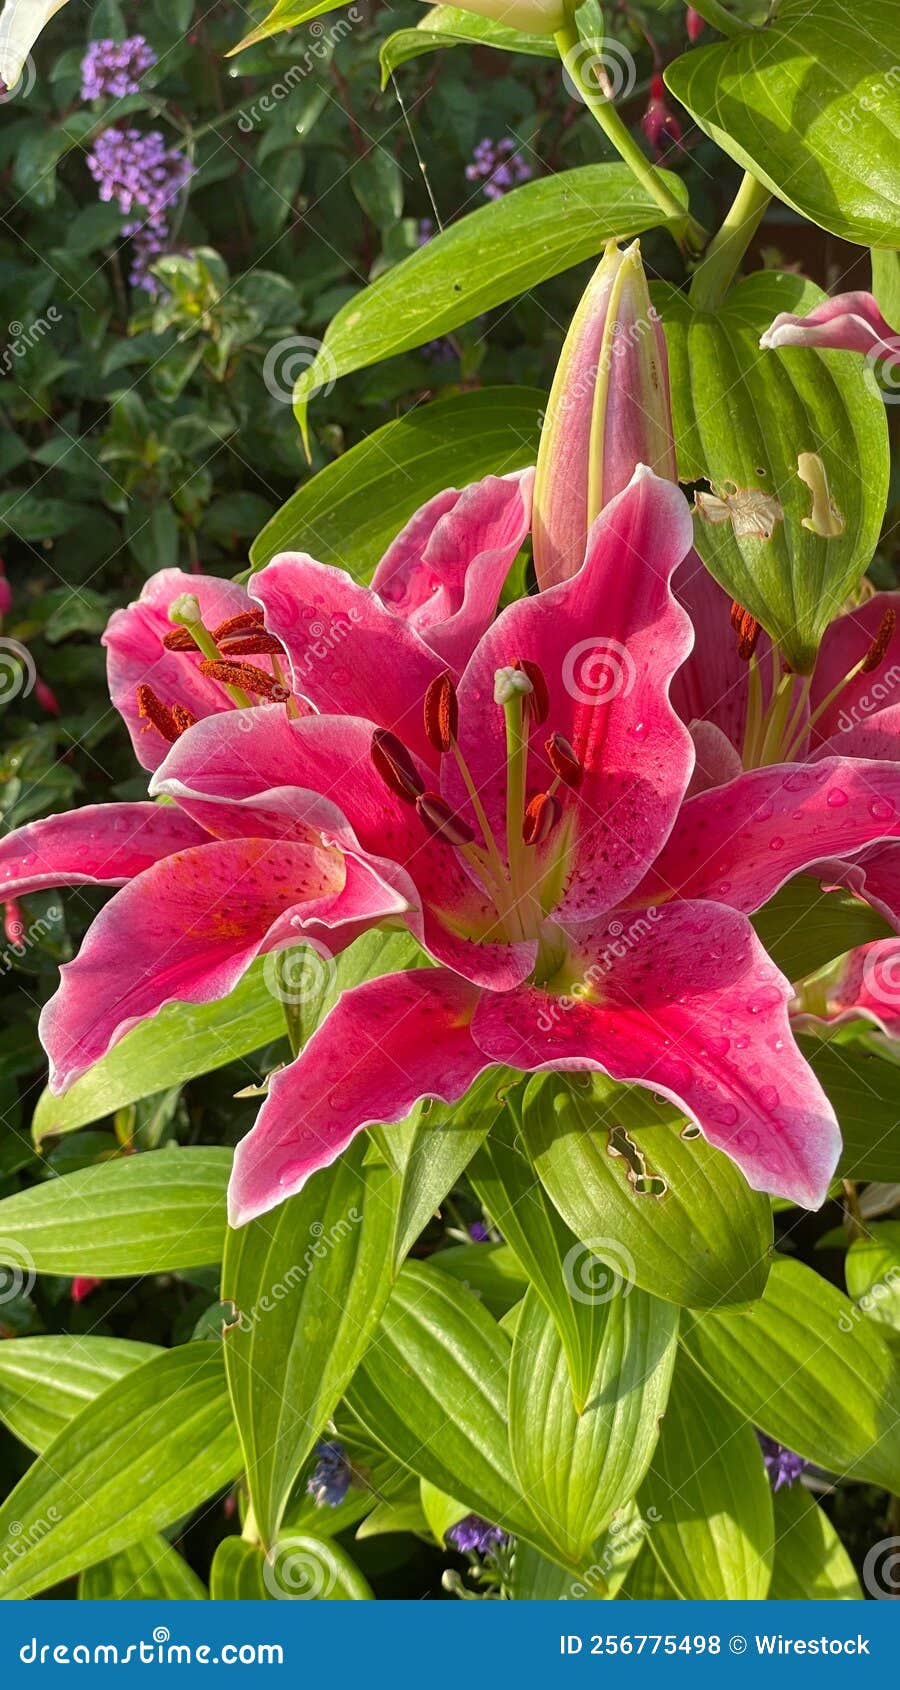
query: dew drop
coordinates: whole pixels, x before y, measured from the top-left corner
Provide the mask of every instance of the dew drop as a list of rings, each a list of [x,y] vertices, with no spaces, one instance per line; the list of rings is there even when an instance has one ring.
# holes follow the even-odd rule
[[[835,788],[828,792],[826,799],[826,805],[831,808],[837,808],[842,807],[848,803],[848,795],[843,789]]]

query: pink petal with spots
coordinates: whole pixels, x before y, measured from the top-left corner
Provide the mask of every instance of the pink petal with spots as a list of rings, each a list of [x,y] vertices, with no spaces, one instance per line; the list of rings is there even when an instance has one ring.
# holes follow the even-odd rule
[[[813,712],[835,688],[841,688],[813,728],[813,744],[817,755],[900,758],[900,592],[878,594],[830,624],[821,644],[811,687],[810,704]],[[840,685],[864,657],[877,636],[888,611],[898,618],[882,658],[874,672],[858,674],[848,685]]]
[[[710,721],[691,721],[689,729],[695,750],[695,766],[686,796],[690,798],[699,793],[727,783],[743,772],[741,759],[731,742],[722,731]]]
[[[882,315],[873,294],[863,291],[853,291],[825,300],[804,316],[787,313],[780,313],[760,338],[760,346],[767,349],[804,346],[869,353],[896,357],[900,339]]]
[[[378,872],[406,898],[412,909],[406,918],[413,932],[436,959],[480,984],[504,990],[524,979],[534,965],[535,945],[495,943],[496,913],[455,848],[427,833],[414,808],[392,793],[377,773],[371,761],[372,724],[354,717],[313,716],[290,722],[279,707],[257,710],[206,720],[177,742],[153,781],[154,790],[170,795],[211,829],[217,828],[209,798],[215,799],[227,814],[228,804],[246,804],[248,832],[258,810],[292,813],[298,825],[311,826],[340,848],[362,853]]]
[[[527,1069],[597,1069],[622,1082],[640,1085],[671,1099],[699,1126],[705,1137],[738,1165],[751,1187],[774,1193],[810,1209],[824,1202],[840,1149],[840,1135],[831,1105],[792,1039],[787,1011],[793,989],[768,956],[744,916],[710,904],[682,903],[656,910],[621,912],[612,926],[605,922],[580,937],[578,953],[570,959],[576,990],[565,1000],[534,988],[483,997],[473,1022],[473,1037],[494,1061]]]
[[[555,731],[570,741],[585,772],[579,789],[559,788],[563,817],[539,853],[544,902],[564,918],[591,919],[629,894],[668,835],[690,778],[694,753],[689,733],[668,702],[670,678],[691,649],[691,622],[673,598],[669,580],[691,543],[692,529],[687,503],[677,487],[640,466],[627,489],[607,505],[592,527],[585,564],[576,576],[506,608],[482,640],[459,686],[459,741],[495,836],[505,857],[506,758],[504,713],[493,700],[494,672],[523,658],[539,665],[547,681],[550,703],[547,722],[531,727],[528,794],[544,791],[554,778],[543,745]],[[450,758],[444,759],[444,796],[476,826],[460,776]],[[556,858],[566,844],[569,848],[561,899]]]
[[[137,601],[112,615],[102,640],[108,651],[107,667],[110,695],[128,728],[137,757],[145,768],[154,769],[161,763],[169,746],[154,726],[139,716],[135,694],[139,684],[149,684],[166,707],[178,702],[199,719],[216,712],[235,709],[233,703],[219,684],[197,672],[200,654],[167,651],[162,644],[163,636],[173,630],[167,614],[170,603],[185,592],[197,596],[205,624],[210,630],[232,616],[254,608],[244,588],[234,582],[168,568],[150,578]]]
[[[127,883],[159,860],[206,840],[205,830],[174,806],[140,802],[90,806],[29,823],[0,840],[0,897],[23,895],[41,888],[85,884],[114,885]]]
[[[763,905],[790,877],[830,856],[857,852],[871,843],[900,837],[900,764],[833,757],[814,764],[776,766],[748,771],[727,785],[700,794],[684,803],[667,843],[635,895],[635,902],[660,902],[670,896],[711,898],[749,914]]]
[[[392,612],[372,590],[359,584],[345,571],[321,564],[305,553],[281,553],[251,579],[252,596],[264,609],[267,629],[282,641],[288,654],[294,689],[321,713],[360,716],[394,732],[429,762],[435,757],[424,733],[423,702],[429,683],[447,668],[409,623]]]
[[[425,504],[391,545],[373,575],[372,586],[389,609],[408,623],[455,674],[462,670],[495,613],[503,583],[529,529],[534,471],[529,469],[506,477],[488,476],[459,492],[450,488]]]
[[[748,662],[739,656],[737,638],[731,623],[731,599],[709,573],[693,548],[675,573],[673,587],[677,600],[689,612],[695,633],[694,647],[672,682],[671,700],[682,719],[689,724],[699,720],[714,724],[739,753],[743,747],[748,697]],[[764,705],[769,699],[771,672],[771,647],[767,636],[761,633],[756,651],[757,664],[761,667]]]
[[[470,1025],[478,994],[472,986],[443,970],[424,969],[371,981],[343,994],[295,1062],[275,1075],[255,1126],[237,1148],[229,1193],[229,1224],[238,1227],[299,1191],[313,1172],[331,1164],[361,1130],[377,1122],[391,1124],[403,1119],[420,1099],[433,1096],[448,1104],[457,1101],[490,1063],[472,1040]]]
[[[40,1034],[51,1063],[51,1090],[62,1093],[133,1026],[171,1002],[206,1003],[227,995],[260,951],[305,938],[332,954],[374,921],[397,913],[397,899],[363,864],[347,863],[335,852],[267,840],[248,839],[195,846],[162,860],[121,890],[93,922],[76,960],[62,967],[60,988],[41,1014]]]

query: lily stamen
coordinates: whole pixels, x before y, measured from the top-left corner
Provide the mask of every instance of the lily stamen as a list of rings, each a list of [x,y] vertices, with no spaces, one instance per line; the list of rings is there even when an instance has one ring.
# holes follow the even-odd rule
[[[198,667],[201,673],[226,685],[275,703],[287,702],[290,696],[288,689],[264,671],[251,664],[239,661],[213,660],[204,659]]]
[[[474,845],[475,835],[466,822],[452,810],[448,803],[437,794],[426,792],[416,799],[416,810],[429,832],[449,844],[459,847]]]
[[[548,761],[558,781],[567,786],[574,789],[580,786],[584,776],[584,770],[571,743],[559,733],[555,733],[545,741],[545,750]]]
[[[458,732],[458,704],[455,686],[449,671],[433,680],[427,688],[424,701],[424,720],[426,736],[433,747],[440,754],[444,754],[450,750]]]
[[[166,706],[150,686],[144,682],[136,687],[136,697],[139,716],[146,721],[147,727],[153,726],[169,744],[174,744],[180,736],[181,731],[173,710]]]
[[[378,774],[393,793],[405,801],[414,804],[425,792],[425,785],[408,750],[399,738],[388,730],[378,728],[374,731],[370,751],[372,762]]]
[[[561,804],[549,791],[538,794],[530,800],[526,807],[523,823],[523,841],[528,846],[535,846],[544,842],[558,821],[561,813]]]

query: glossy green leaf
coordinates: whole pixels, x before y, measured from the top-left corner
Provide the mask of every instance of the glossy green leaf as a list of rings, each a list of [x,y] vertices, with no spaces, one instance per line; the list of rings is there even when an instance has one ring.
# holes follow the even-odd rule
[[[124,1339],[87,1335],[54,1334],[8,1340],[0,1344],[0,1417],[23,1443],[39,1453],[48,1447],[64,1426],[111,1384],[163,1352],[157,1346]]]
[[[449,1105],[428,1101],[418,1106],[406,1122],[383,1130],[378,1137],[398,1172],[400,1184],[394,1247],[395,1263],[398,1268],[423,1229],[469,1163],[495,1121],[509,1116],[504,1097],[511,1082],[519,1078],[499,1067],[483,1073],[457,1104]]]
[[[309,1534],[292,1534],[281,1537],[265,1558],[263,1569],[263,1580],[267,1593],[276,1599],[315,1600],[372,1600],[371,1588],[346,1550],[334,1541]]]
[[[865,1236],[852,1240],[845,1258],[845,1274],[848,1293],[866,1316],[900,1331],[900,1220],[868,1221]]]
[[[302,372],[294,392],[295,412],[305,437],[308,404],[315,392],[338,377],[419,345],[441,335],[601,251],[609,237],[634,235],[665,222],[665,216],[624,164],[588,165],[536,179],[463,217],[377,279],[338,311],[313,362]],[[663,171],[666,185],[683,201],[686,193],[679,178]]]
[[[900,325],[900,254],[895,250],[872,249],[871,256],[872,280],[872,291],[883,315],[890,325]]]
[[[508,1244],[486,1242],[454,1246],[440,1251],[432,1259],[436,1266],[472,1291],[497,1320],[522,1299],[530,1281],[517,1255]]]
[[[445,1547],[448,1532],[457,1523],[464,1518],[469,1511],[467,1504],[447,1494],[424,1478],[419,1480],[420,1504],[429,1530],[436,1544],[441,1548]]]
[[[162,1536],[154,1535],[130,1546],[111,1558],[85,1570],[80,1576],[78,1596],[83,1600],[147,1600],[162,1601],[207,1599],[207,1592],[201,1581],[180,1554]]]
[[[347,1393],[347,1403],[364,1426],[393,1456],[449,1496],[460,1498],[470,1510],[548,1550],[541,1530],[522,1497],[512,1467],[506,1421],[510,1344],[505,1334],[471,1293],[429,1265],[407,1262],[385,1310],[379,1330]]]
[[[225,1240],[225,1194],[233,1156],[227,1148],[207,1146],[164,1149],[102,1162],[29,1188],[0,1201],[0,1260],[4,1239],[13,1240],[39,1273],[66,1274],[81,1273],[104,1277],[167,1272],[220,1262]]]
[[[270,520],[251,547],[251,561],[259,569],[282,549],[306,549],[320,561],[346,568],[358,579],[367,580],[395,535],[422,504],[449,485],[463,486],[488,474],[508,474],[536,461],[540,413],[546,401],[544,394],[529,388],[492,387],[454,395],[418,407],[375,430],[303,484]]]
[[[829,1471],[896,1491],[900,1488],[900,1443],[895,1432],[900,1419],[900,1352],[888,1333],[861,1313],[841,1292],[799,1262],[780,1258],[774,1263],[763,1298],[746,1311],[704,1312],[682,1322],[681,1339],[693,1358],[744,1416],[772,1437]]]
[[[265,1563],[263,1552],[258,1545],[237,1536],[224,1538],[217,1546],[210,1571],[210,1598],[219,1601],[247,1601],[268,1600],[268,1594],[263,1578]]]
[[[900,1177],[900,1066],[854,1043],[836,1042],[801,1036],[798,1043],[833,1105],[841,1128],[843,1147],[839,1168],[842,1176],[855,1179],[892,1181]]]
[[[230,52],[228,56],[232,56],[265,39],[294,28],[325,13],[335,10],[336,0],[275,0],[275,4],[260,23],[251,29]]]
[[[364,1166],[367,1143],[360,1138],[336,1163],[313,1176],[300,1193],[262,1217],[228,1233],[221,1294],[235,1305],[235,1323],[226,1330],[225,1349],[229,1380],[257,1524],[264,1544],[273,1542],[293,1482],[340,1399],[375,1330],[391,1285],[391,1249],[396,1189],[394,1179],[380,1164]]]
[[[683,1353],[678,1360],[656,1452],[638,1500],[649,1525],[648,1542],[664,1573],[683,1600],[760,1600],[766,1596],[772,1572],[774,1545],[772,1496],[753,1429]]]
[[[770,632],[795,670],[810,671],[824,631],[869,564],[878,539],[887,496],[888,456],[884,405],[859,355],[800,348],[761,352],[758,338],[780,311],[806,313],[825,297],[817,287],[795,275],[768,271],[753,274],[733,288],[717,313],[697,310],[685,295],[667,286],[655,290],[669,350],[679,476],[685,481],[708,481],[720,497],[727,493],[735,499],[731,519],[719,522],[695,516],[695,545],[712,574]],[[819,454],[830,494],[843,519],[843,532],[827,538],[803,525],[812,510],[812,494],[797,472],[799,453]],[[760,493],[774,498],[784,515],[763,538],[754,501]]]
[[[629,1570],[622,1594],[624,1598],[632,1601],[661,1600],[670,1601],[679,1600],[678,1594],[667,1578],[659,1562],[648,1545],[643,1547],[633,1566]]]
[[[510,1596],[514,1600],[544,1601],[555,1600],[592,1600],[613,1598],[622,1585],[641,1548],[645,1529],[637,1506],[632,1500],[618,1511],[607,1530],[591,1548],[587,1566],[577,1575],[549,1560],[528,1544],[518,1543],[513,1564]]]
[[[235,1477],[240,1468],[240,1450],[229,1403],[220,1347],[198,1342],[165,1352],[113,1383],[65,1427],[14,1488],[0,1510],[0,1535],[7,1539],[13,1521],[21,1551],[0,1567],[0,1598],[31,1595],[143,1539],[189,1513]]]
[[[896,5],[879,0],[860,0],[849,10],[838,0],[782,0],[763,29],[687,53],[667,67],[666,85],[713,140],[795,210],[839,237],[865,245],[900,246],[900,159],[900,120],[896,90],[896,68],[900,58],[900,22]]]
[[[401,1533],[412,1533],[423,1536],[427,1536],[428,1524],[422,1509],[417,1488],[415,1494],[410,1494],[392,1501],[386,1500],[378,1503],[360,1524],[355,1534],[356,1541],[362,1541],[379,1536]]]
[[[379,56],[382,75],[382,89],[386,86],[392,73],[402,65],[424,54],[468,44],[493,48],[501,51],[553,58],[558,57],[551,37],[544,35],[529,35],[509,28],[493,19],[449,5],[432,5],[427,14],[416,27],[397,30],[382,45]]]
[[[526,1090],[522,1114],[522,1135],[542,1183],[575,1236],[625,1278],[657,1296],[695,1308],[745,1302],[763,1293],[773,1233],[768,1199],[750,1190],[736,1166],[699,1136],[683,1137],[683,1121],[668,1104],[660,1107],[646,1090],[622,1087],[598,1075],[574,1077],[552,1074],[535,1076]]]
[[[780,1487],[773,1495],[775,1538],[775,1555],[769,1599],[793,1601],[820,1600],[859,1600],[863,1595],[850,1558],[827,1515],[803,1485]]]
[[[798,981],[854,948],[891,935],[893,930],[881,915],[869,905],[843,892],[823,892],[815,875],[799,874],[788,882],[750,919],[764,946],[778,967],[793,981]]]
[[[629,1285],[598,1293],[592,1309],[599,1331],[593,1375],[588,1384],[584,1412],[575,1412],[558,1325],[534,1286],[527,1293],[513,1341],[509,1388],[509,1434],[513,1462],[522,1490],[548,1537],[557,1544],[563,1561],[584,1562],[595,1539],[608,1527],[614,1513],[635,1495],[651,1461],[666,1403],[675,1357],[678,1314],[676,1308]]]

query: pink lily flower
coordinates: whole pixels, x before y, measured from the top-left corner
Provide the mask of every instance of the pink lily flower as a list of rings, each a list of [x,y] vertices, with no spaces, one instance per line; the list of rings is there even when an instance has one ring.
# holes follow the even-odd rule
[[[51,1059],[50,1086],[63,1091],[138,1022],[172,1001],[205,1003],[229,993],[256,956],[308,940],[331,956],[374,923],[396,921],[407,914],[407,897],[394,872],[385,878],[365,855],[327,844],[291,803],[292,793],[271,791],[263,801],[233,802],[219,791],[185,809],[151,802],[94,806],[37,821],[0,840],[0,895],[5,901],[48,886],[90,884],[122,887],[92,924],[75,961],[62,967],[60,988],[41,1016],[41,1037]],[[261,715],[292,721],[311,708],[278,679],[285,650],[262,626],[262,613],[242,588],[218,580],[166,570],[149,582],[139,602],[114,615],[107,631],[110,687],[144,766],[156,768],[170,747],[210,720],[229,720],[242,737]],[[422,631],[422,649],[431,668],[474,643],[494,613],[504,578],[527,533],[530,519],[531,471],[440,494],[416,514],[380,563],[372,599],[387,622]],[[320,685],[356,686],[361,699],[374,684],[347,645],[359,611],[351,596],[339,605],[311,608],[292,644],[292,669],[303,685],[316,673]],[[181,620],[173,624],[168,613],[173,603]]]
[[[798,346],[808,346],[826,349],[855,351],[864,355],[895,360],[900,349],[900,336],[885,320],[873,295],[864,291],[855,291],[828,298],[804,316],[781,312],[761,337],[760,346],[766,350]]]
[[[672,677],[690,649],[690,621],[671,593],[671,577],[692,543],[689,511],[678,488],[642,467],[592,525],[582,569],[569,579],[506,608],[478,639],[461,673],[431,650],[413,625],[385,612],[380,597],[304,554],[284,554],[255,577],[251,589],[293,665],[308,615],[355,602],[359,612],[340,658],[306,676],[306,696],[322,713],[291,720],[271,708],[255,711],[243,734],[234,715],[210,716],[175,743],[152,783],[191,814],[213,796],[253,805],[276,793],[327,842],[355,852],[408,898],[407,920],[439,966],[376,979],[346,993],[295,1061],[275,1076],[255,1127],[238,1148],[230,1196],[231,1221],[237,1225],[281,1202],[371,1123],[399,1121],[423,1095],[456,1101],[484,1068],[500,1063],[519,1069],[597,1069],[669,1096],[742,1168],[750,1183],[812,1207],[824,1200],[840,1140],[832,1109],[790,1037],[790,986],[766,955],[744,915],[714,902],[665,895],[641,902],[636,892],[664,851],[693,769],[693,743],[667,698]]]

